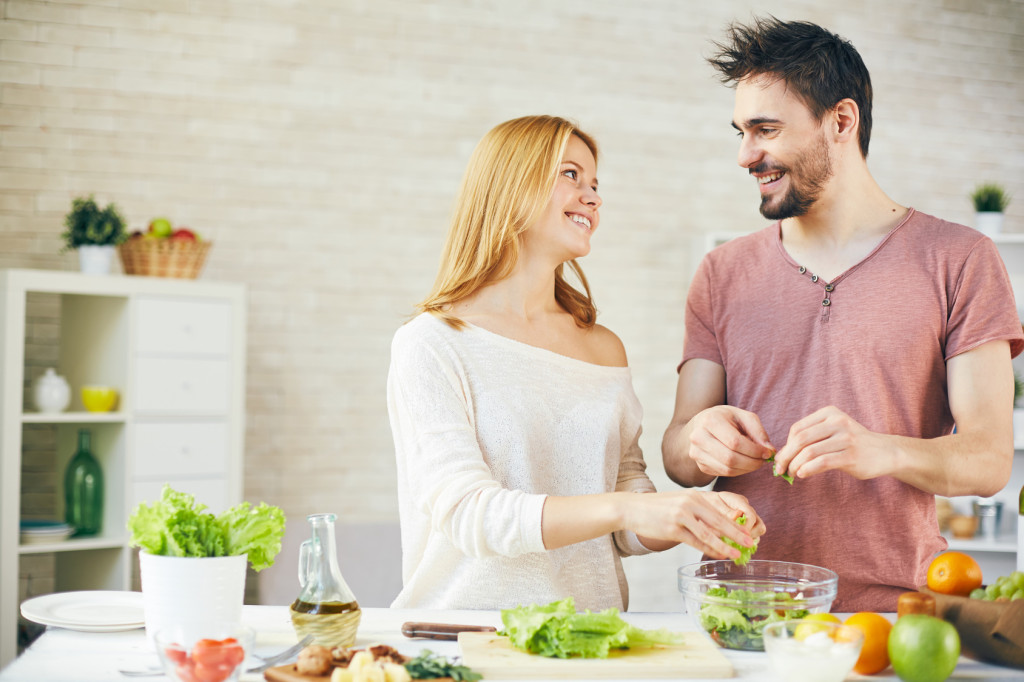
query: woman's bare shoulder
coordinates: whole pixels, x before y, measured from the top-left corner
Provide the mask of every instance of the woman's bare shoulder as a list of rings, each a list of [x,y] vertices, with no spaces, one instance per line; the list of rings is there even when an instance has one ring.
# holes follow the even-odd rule
[[[588,343],[597,363],[603,365],[624,367],[628,365],[627,355],[623,344],[619,337],[609,329],[600,324],[596,324],[591,329],[587,331]]]

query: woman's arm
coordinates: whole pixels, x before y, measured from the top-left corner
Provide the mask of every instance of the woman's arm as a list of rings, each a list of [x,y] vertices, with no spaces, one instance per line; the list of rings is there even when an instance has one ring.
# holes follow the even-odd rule
[[[754,539],[764,533],[764,525],[744,497],[735,494],[693,490],[656,493],[630,493],[624,492],[564,497],[549,496],[543,505],[542,528],[545,548],[552,549],[598,537],[624,529],[635,531],[646,547],[659,551],[683,542],[717,558],[737,558],[740,552],[721,541],[723,535],[744,546],[751,546]],[[753,522],[742,526],[734,521],[743,513]]]

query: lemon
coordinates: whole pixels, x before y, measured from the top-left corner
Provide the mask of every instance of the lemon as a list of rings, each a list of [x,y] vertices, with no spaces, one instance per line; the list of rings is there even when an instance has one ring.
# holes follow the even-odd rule
[[[820,625],[820,623],[827,623],[842,624],[841,619],[830,613],[818,613],[808,615],[801,619],[803,621],[794,630],[794,638],[801,641],[818,632],[828,631],[830,628]]]

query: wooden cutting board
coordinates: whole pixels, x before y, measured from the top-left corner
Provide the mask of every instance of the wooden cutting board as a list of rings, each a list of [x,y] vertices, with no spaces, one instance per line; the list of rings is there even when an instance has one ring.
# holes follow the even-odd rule
[[[563,679],[700,678],[725,678],[734,676],[733,667],[714,643],[702,633],[688,632],[683,634],[684,640],[680,645],[612,651],[607,659],[559,659],[530,654],[513,648],[506,637],[488,633],[461,632],[458,639],[464,664],[483,675],[485,679]]]

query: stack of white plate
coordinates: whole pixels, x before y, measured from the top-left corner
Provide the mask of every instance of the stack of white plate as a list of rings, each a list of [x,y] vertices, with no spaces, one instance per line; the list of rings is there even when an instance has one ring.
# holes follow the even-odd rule
[[[67,539],[75,530],[66,523],[54,521],[40,520],[27,520],[20,521],[20,544],[40,544],[61,541]]]
[[[20,609],[23,616],[27,619],[40,624],[88,632],[113,632],[144,627],[144,606],[141,592],[121,591],[75,591],[38,596],[23,602]]]

